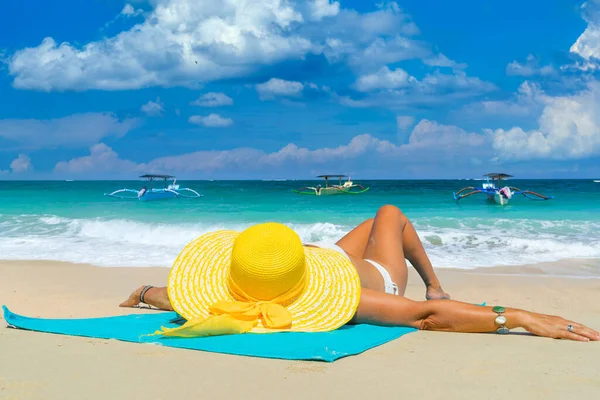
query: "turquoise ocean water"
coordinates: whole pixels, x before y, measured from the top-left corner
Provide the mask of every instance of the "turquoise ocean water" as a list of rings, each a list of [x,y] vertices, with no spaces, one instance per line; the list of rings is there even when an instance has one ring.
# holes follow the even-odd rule
[[[362,185],[372,187],[366,194],[319,197],[293,194],[291,190],[319,183],[315,181],[182,181],[180,186],[193,188],[205,196],[199,199],[179,199],[148,202],[117,200],[102,195],[124,187],[139,189],[144,185],[142,181],[28,181],[24,182],[6,181],[0,183],[0,259],[40,259],[90,263],[99,266],[170,266],[181,249],[200,234],[222,228],[240,230],[256,222],[277,221],[287,224],[296,230],[306,243],[334,243],[354,226],[374,214],[382,204],[398,205],[413,222],[435,266],[465,268],[526,264],[572,258],[600,259],[600,184],[589,180],[510,180],[510,185],[556,197],[549,201],[534,201],[519,197],[513,199],[510,205],[502,207],[486,201],[483,196],[463,199],[458,206],[452,197],[452,192],[468,185],[480,186],[481,182],[464,180],[456,181],[377,181],[359,180]]]

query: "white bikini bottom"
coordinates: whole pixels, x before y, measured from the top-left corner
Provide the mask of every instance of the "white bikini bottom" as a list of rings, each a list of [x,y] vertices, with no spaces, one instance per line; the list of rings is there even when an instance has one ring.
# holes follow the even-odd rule
[[[392,278],[387,269],[380,264],[374,261],[369,259],[364,260],[368,262],[374,266],[379,272],[382,276],[384,281],[385,293],[396,295],[400,295],[399,290],[397,284],[393,282]],[[328,247],[337,251],[349,258],[345,251],[339,246],[334,244]]]

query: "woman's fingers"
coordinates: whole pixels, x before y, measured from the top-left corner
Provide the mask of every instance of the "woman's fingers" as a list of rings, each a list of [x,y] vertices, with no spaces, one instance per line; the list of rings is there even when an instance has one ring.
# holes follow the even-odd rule
[[[593,341],[597,341],[600,340],[600,333],[584,325],[572,322],[571,322],[566,326],[571,325],[573,326],[572,332],[570,332],[584,337],[588,339]]]
[[[565,320],[561,318],[560,320],[555,322],[554,329],[557,334],[552,336],[562,339],[566,339],[586,342],[591,340],[594,341],[600,340],[600,336],[598,332],[584,325],[571,321]]]
[[[586,342],[590,341],[590,339],[586,337],[573,332],[565,331],[567,332],[564,332],[562,337],[559,338],[564,339],[565,339],[577,341]]]
[[[588,341],[600,341],[600,334],[596,331],[584,325],[555,316],[543,315],[536,315],[535,322],[530,331],[536,335],[550,337],[558,339],[564,339],[587,342]]]

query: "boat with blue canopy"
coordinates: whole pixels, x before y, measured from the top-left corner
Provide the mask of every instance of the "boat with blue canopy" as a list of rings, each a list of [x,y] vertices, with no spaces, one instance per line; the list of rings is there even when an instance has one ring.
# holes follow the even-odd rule
[[[144,186],[140,190],[130,189],[120,189],[110,193],[106,193],[103,195],[120,199],[146,201],[161,200],[179,198],[199,198],[203,196],[191,188],[181,188],[177,183],[176,177],[171,175],[151,174],[146,174],[139,177],[148,180],[148,187]],[[162,188],[153,188],[152,185],[154,180],[162,180],[164,184]],[[168,182],[172,180],[172,184]]]
[[[466,187],[452,194],[457,202],[466,197],[476,194],[482,194],[487,195],[488,200],[500,205],[504,205],[508,204],[510,199],[512,199],[514,195],[521,195],[529,199],[536,200],[549,200],[553,198],[553,196],[547,196],[528,190],[522,190],[516,187],[507,186],[501,187],[501,183],[503,179],[507,179],[513,177],[512,175],[501,173],[489,173],[484,175],[485,181],[480,189],[472,186]]]

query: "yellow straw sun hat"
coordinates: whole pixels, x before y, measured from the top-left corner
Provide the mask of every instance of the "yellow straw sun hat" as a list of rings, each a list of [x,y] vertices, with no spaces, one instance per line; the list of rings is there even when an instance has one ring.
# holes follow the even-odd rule
[[[360,282],[356,269],[346,256],[333,250],[313,247],[304,247],[298,235],[285,225],[277,223],[265,223],[252,226],[242,232],[223,230],[204,234],[186,246],[175,261],[170,273],[168,283],[168,295],[174,310],[188,321],[181,327],[172,329],[164,328],[156,333],[166,336],[194,337],[248,332],[259,333],[290,331],[328,331],[336,329],[348,322],[354,314],[358,306],[360,295]]]

